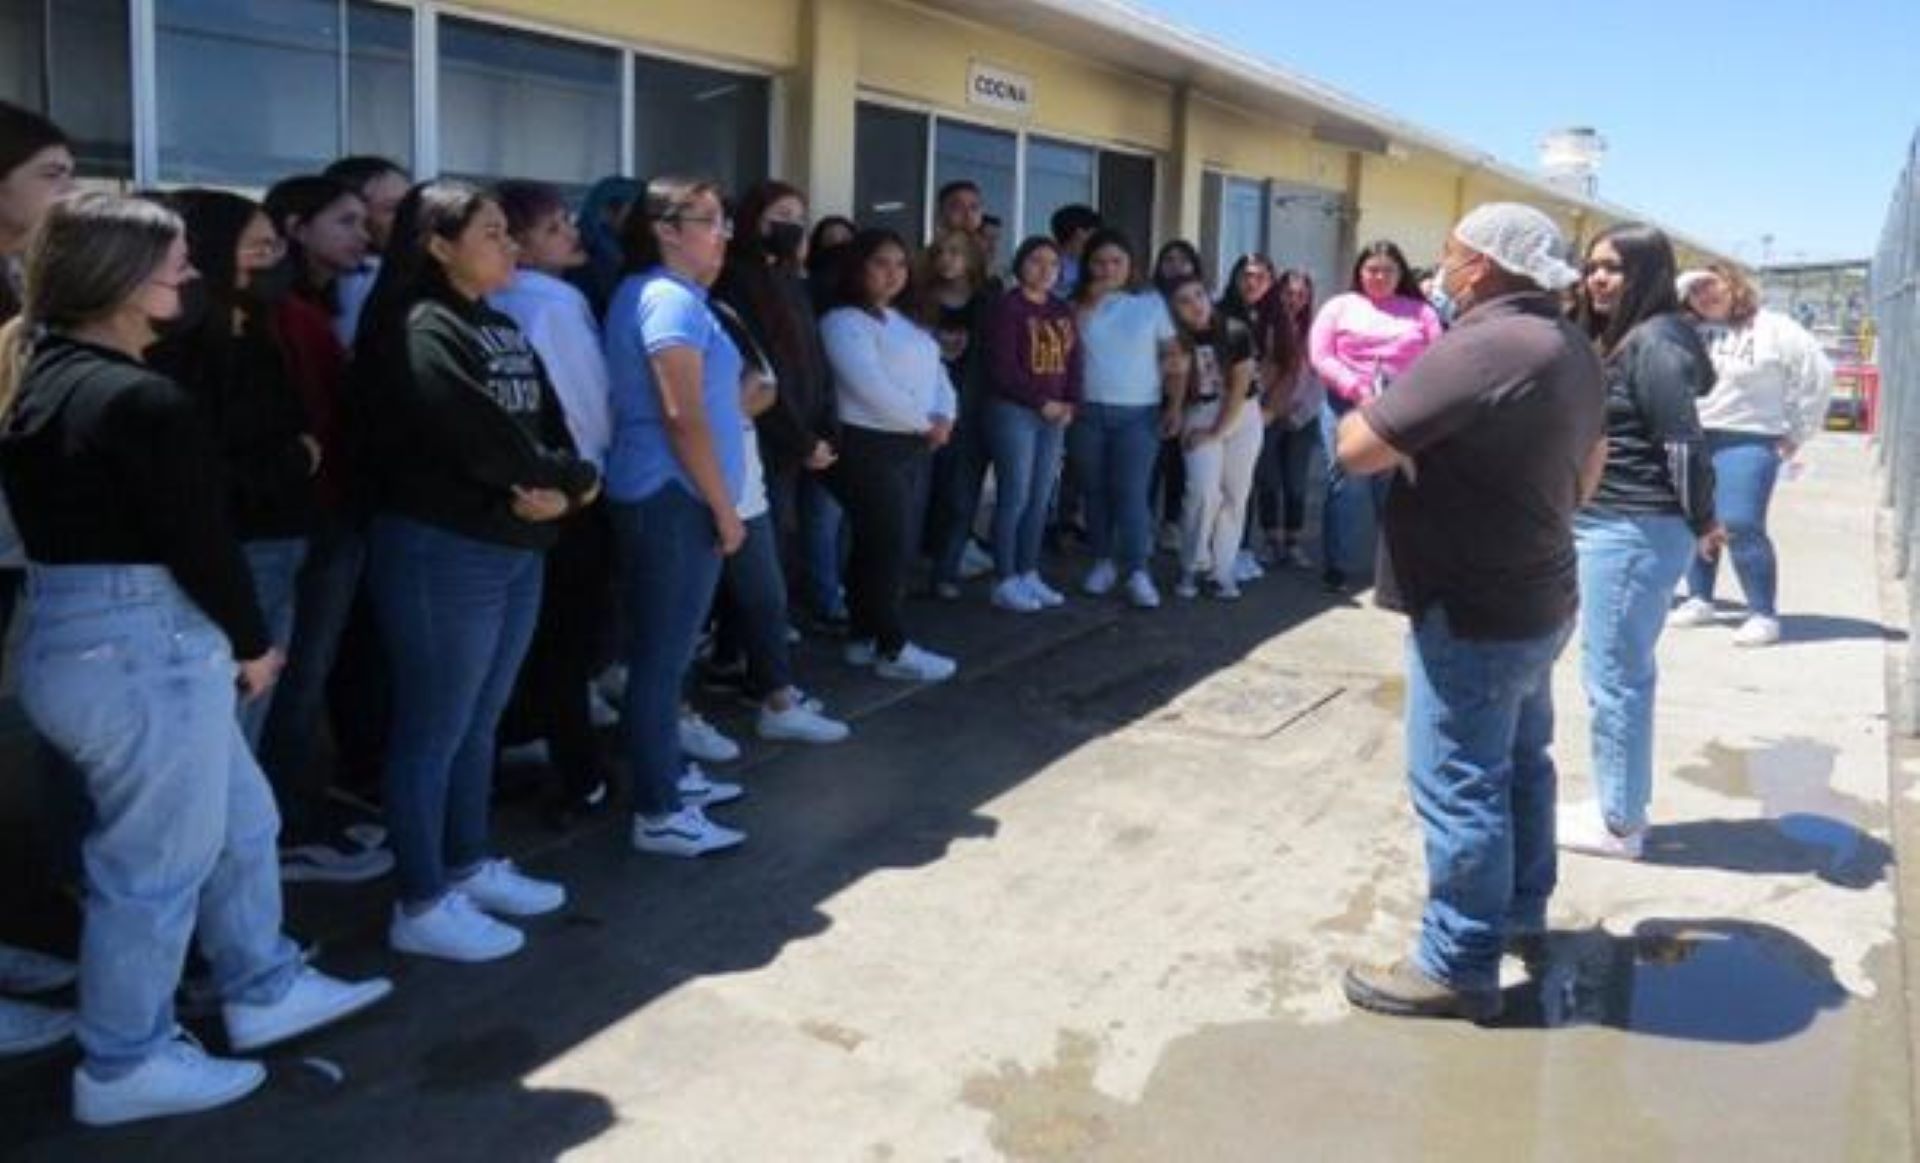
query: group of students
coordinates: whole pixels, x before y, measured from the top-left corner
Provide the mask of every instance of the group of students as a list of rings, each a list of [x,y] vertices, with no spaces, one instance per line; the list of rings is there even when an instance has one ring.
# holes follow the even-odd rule
[[[988,561],[995,608],[1028,615],[1066,601],[1041,570],[1048,528],[1079,525],[1092,558],[1081,590],[1156,608],[1154,498],[1177,527],[1178,595],[1233,598],[1266,561],[1303,567],[1309,466],[1336,416],[1389,390],[1444,326],[1397,246],[1363,247],[1349,289],[1315,310],[1313,280],[1255,253],[1239,260],[1216,302],[1192,245],[1171,242],[1145,272],[1128,240],[1084,206],[1066,207],[1000,271],[977,185],[943,188],[930,243],[810,214],[802,190],[769,180],[738,194],[691,177],[601,183],[575,216],[562,190],[538,182],[414,182],[394,163],[361,157],[275,184],[260,201],[206,188],[136,196],[72,192],[72,157],[58,128],[28,111],[0,105],[0,305],[0,480],[19,540],[0,597],[29,596],[15,664],[27,714],[87,801],[75,1115],[104,1124],[220,1105],[260,1085],[258,1064],[209,1056],[178,1030],[170,1002],[195,932],[236,1051],[289,1038],[378,1002],[389,982],[341,982],[305,965],[281,929],[281,880],[362,880],[398,870],[388,943],[398,952],[469,963],[511,956],[526,939],[513,921],[561,909],[567,893],[493,855],[488,817],[502,744],[545,741],[563,818],[608,801],[595,705],[614,691],[630,777],[636,850],[691,858],[745,841],[706,811],[744,794],[699,766],[739,752],[689,708],[684,692],[697,655],[752,698],[763,738],[832,744],[850,732],[796,681],[790,602],[846,636],[844,660],[890,681],[941,682],[959,667],[909,634],[907,594],[922,557],[935,595],[950,599]],[[376,755],[385,827],[331,827],[313,748],[330,697],[339,748]],[[1345,586],[1388,477],[1335,470],[1329,482],[1324,582]],[[69,1014],[0,999],[11,1049],[47,1044],[75,1026]],[[0,947],[0,989],[60,986],[72,969]]]

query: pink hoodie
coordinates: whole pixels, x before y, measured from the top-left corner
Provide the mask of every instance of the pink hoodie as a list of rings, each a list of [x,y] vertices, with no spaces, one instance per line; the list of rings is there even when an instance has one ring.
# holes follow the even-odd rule
[[[1309,334],[1309,356],[1312,366],[1332,393],[1349,403],[1360,403],[1369,396],[1377,368],[1390,379],[1399,377],[1440,335],[1443,329],[1437,314],[1425,301],[1399,296],[1377,303],[1354,291],[1332,297],[1318,312]]]

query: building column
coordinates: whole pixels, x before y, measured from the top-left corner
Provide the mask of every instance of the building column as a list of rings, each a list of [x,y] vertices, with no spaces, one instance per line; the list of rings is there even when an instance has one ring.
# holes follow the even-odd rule
[[[802,13],[802,76],[796,86],[799,98],[794,104],[792,140],[797,144],[791,155],[803,172],[796,175],[808,192],[811,212],[815,218],[828,214],[851,214],[854,208],[855,125],[858,84],[859,32],[855,0],[808,0]]]
[[[1190,85],[1181,85],[1174,92],[1173,140],[1166,185],[1166,207],[1161,216],[1166,237],[1190,239],[1198,246],[1203,224],[1203,190],[1204,158],[1194,132],[1195,115],[1193,109],[1194,95]]]

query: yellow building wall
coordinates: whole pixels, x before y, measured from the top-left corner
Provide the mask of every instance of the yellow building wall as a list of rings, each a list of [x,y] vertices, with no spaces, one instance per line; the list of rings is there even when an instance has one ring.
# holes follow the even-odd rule
[[[1365,154],[1359,167],[1355,244],[1384,239],[1397,243],[1415,267],[1433,264],[1457,216],[1460,190],[1457,169],[1423,155],[1405,159]]]
[[[1292,182],[1345,192],[1347,183],[1347,151],[1312,140],[1308,130],[1210,100],[1202,93],[1193,103],[1188,150],[1200,167],[1248,177]]]
[[[791,69],[800,62],[800,18],[806,0],[524,0],[467,0],[464,6],[477,13],[495,13],[564,31],[570,30],[625,42],[642,49],[651,47],[773,71]]]

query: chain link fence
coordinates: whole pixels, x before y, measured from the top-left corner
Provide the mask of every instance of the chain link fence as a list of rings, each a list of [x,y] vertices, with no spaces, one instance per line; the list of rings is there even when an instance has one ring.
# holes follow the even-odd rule
[[[1907,661],[1902,680],[1901,726],[1909,735],[1920,735],[1920,576],[1914,576],[1920,568],[1920,131],[1916,133],[1892,197],[1890,210],[1872,266],[1870,287],[1878,339],[1876,351],[1880,374],[1880,396],[1875,430],[1879,462],[1883,473],[1884,499],[1892,511],[1891,533],[1894,570],[1906,583],[1909,604]]]

